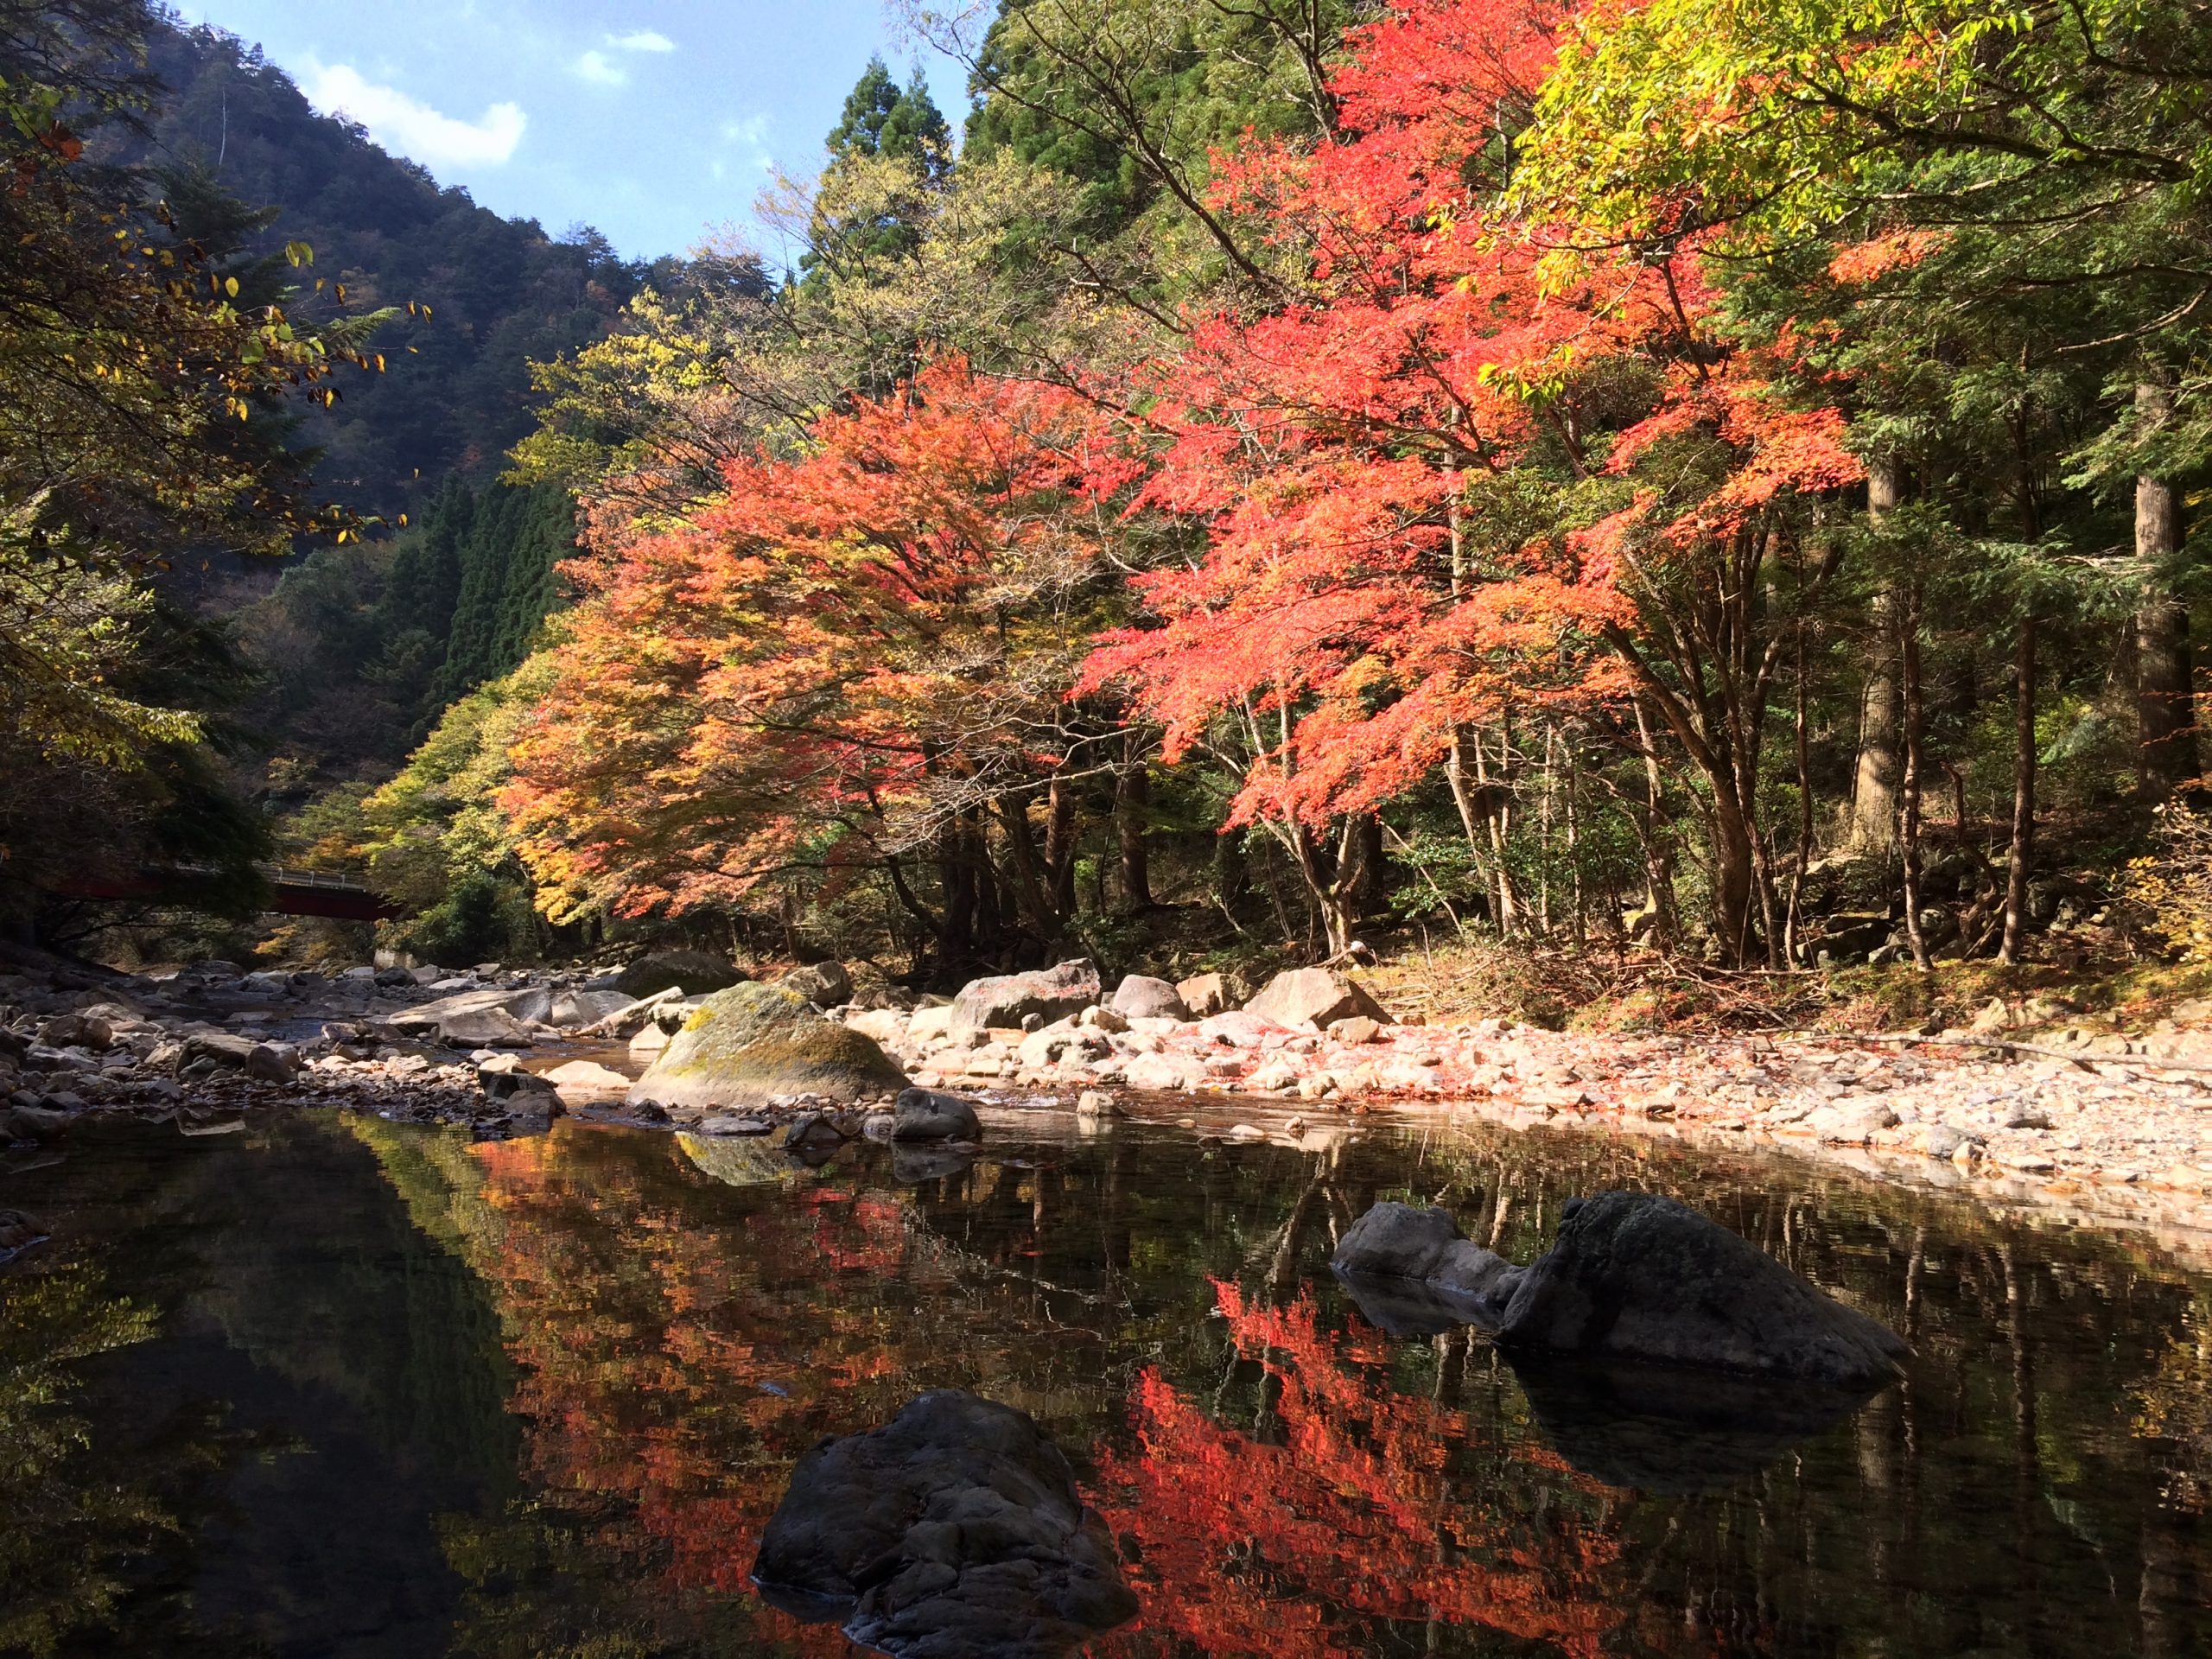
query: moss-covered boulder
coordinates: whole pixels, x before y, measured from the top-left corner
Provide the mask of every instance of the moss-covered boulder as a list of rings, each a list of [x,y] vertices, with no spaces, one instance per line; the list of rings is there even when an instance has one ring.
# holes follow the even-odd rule
[[[823,1017],[804,997],[772,984],[745,983],[708,997],[692,1013],[628,1096],[632,1104],[650,1100],[668,1107],[759,1106],[775,1096],[811,1094],[846,1102],[895,1094],[907,1087],[907,1079],[875,1042],[861,1033]]]

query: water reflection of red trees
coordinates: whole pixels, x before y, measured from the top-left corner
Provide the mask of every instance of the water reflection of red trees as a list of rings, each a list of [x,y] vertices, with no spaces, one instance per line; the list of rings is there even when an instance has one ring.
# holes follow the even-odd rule
[[[751,1211],[735,1225],[701,1224],[687,1189],[620,1164],[569,1158],[560,1135],[481,1146],[486,1212],[498,1220],[472,1254],[497,1294],[518,1376],[512,1408],[530,1421],[526,1474],[532,1487],[621,1557],[654,1574],[674,1609],[744,1595],[757,1542],[800,1452],[819,1438],[887,1421],[918,1389],[951,1380],[947,1369],[1020,1379],[1025,1345],[1054,1338],[953,1298],[963,1350],[913,1292],[943,1280],[898,1196],[827,1184]],[[1271,1396],[1265,1440],[1223,1425],[1157,1369],[1142,1370],[1129,1390],[1125,1421],[1051,1424],[1081,1467],[1087,1439],[1100,1431],[1089,1495],[1131,1551],[1143,1616],[1104,1649],[1337,1655],[1359,1652],[1380,1620],[1471,1624],[1586,1655],[1619,1620],[1605,1498],[1518,1440],[1507,1451],[1464,1414],[1400,1390],[1384,1372],[1395,1346],[1370,1332],[1325,1332],[1309,1296],[1281,1308],[1248,1302],[1236,1284],[1216,1282],[1216,1300],[1238,1355],[1263,1367]],[[799,1652],[849,1652],[834,1629],[806,1626],[760,1607],[755,1633]],[[1521,1479],[1470,1479],[1469,1458],[1510,1456]]]
[[[1099,1506],[1141,1560],[1133,1570],[1148,1631],[1180,1637],[1207,1653],[1353,1654],[1367,1647],[1360,1624],[1375,1619],[1475,1625],[1591,1655],[1620,1619],[1616,1544],[1602,1525],[1602,1498],[1566,1476],[1489,1490],[1497,1507],[1473,1508],[1447,1468],[1480,1435],[1463,1414],[1397,1391],[1374,1373],[1389,1357],[1382,1341],[1322,1332],[1309,1295],[1282,1309],[1249,1304],[1235,1284],[1216,1283],[1217,1302],[1242,1357],[1259,1363],[1281,1391],[1272,1408],[1278,1432],[1265,1444],[1216,1422],[1154,1370],[1139,1376],[1132,1403],[1135,1446],[1100,1459]],[[1522,1446],[1516,1458],[1541,1478]]]
[[[605,1163],[571,1168],[559,1135],[480,1145],[486,1202],[504,1224],[475,1263],[495,1289],[518,1377],[510,1408],[530,1421],[525,1476],[552,1505],[588,1514],[600,1545],[640,1566],[653,1564],[675,1610],[701,1597],[750,1597],[747,1577],[761,1530],[781,1497],[793,1458],[853,1410],[832,1396],[875,1379],[890,1394],[897,1385],[873,1320],[842,1331],[833,1296],[801,1313],[761,1281],[760,1263],[779,1260],[817,1276],[824,1262],[834,1268],[896,1266],[897,1204],[820,1188],[807,1201],[749,1218],[773,1236],[739,1251],[721,1230],[696,1227],[645,1183],[617,1179]],[[807,1625],[760,1605],[754,1631],[788,1652],[844,1654],[851,1646],[833,1627]]]

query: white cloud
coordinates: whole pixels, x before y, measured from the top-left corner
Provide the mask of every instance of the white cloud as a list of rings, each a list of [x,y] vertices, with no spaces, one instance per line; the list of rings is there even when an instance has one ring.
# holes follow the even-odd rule
[[[760,170],[772,171],[773,162],[766,143],[771,119],[765,112],[721,123],[719,135],[724,146],[746,152],[750,165]],[[726,163],[718,159],[710,163],[711,176],[720,181],[726,175]]]
[[[609,60],[602,52],[594,49],[585,51],[572,67],[573,72],[582,79],[601,85],[621,86],[627,80],[626,72]]]
[[[620,36],[610,35],[606,36],[607,43],[620,50],[639,53],[666,54],[675,51],[675,43],[668,36],[653,30],[641,30]]]
[[[359,123],[381,144],[423,165],[498,165],[509,161],[524,135],[527,118],[519,105],[511,102],[493,105],[474,123],[445,115],[392,86],[370,82],[350,65],[327,66],[309,59],[300,85],[309,102],[321,112],[344,115]]]

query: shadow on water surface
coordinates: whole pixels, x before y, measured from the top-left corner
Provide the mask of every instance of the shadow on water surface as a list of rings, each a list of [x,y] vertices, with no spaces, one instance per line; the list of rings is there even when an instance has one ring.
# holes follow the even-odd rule
[[[810,1446],[885,1424],[924,1390],[957,1388],[1028,1413],[1058,1447],[1120,1554],[1137,1618],[1090,1646],[1096,1653],[2189,1654],[2210,1649],[2202,1517],[2212,1475],[2212,1288],[2138,1240],[2032,1224],[1796,1166],[1562,1135],[1377,1130],[1326,1151],[1218,1145],[1135,1125],[1080,1141],[1064,1118],[995,1128],[980,1157],[942,1168],[863,1144],[810,1170],[757,1141],[704,1141],[563,1122],[548,1137],[480,1145],[365,1118],[299,1116],[207,1143],[144,1130],[82,1136],[51,1166],[0,1176],[0,1201],[40,1215],[56,1236],[0,1272],[0,1439],[15,1499],[0,1510],[0,1652],[537,1656],[851,1652],[844,1636],[766,1605],[748,1583],[763,1531]],[[1672,1192],[1912,1341],[1907,1380],[1869,1402],[1752,1397],[1643,1373],[1513,1370],[1477,1332],[1350,1294],[1325,1268],[1335,1238],[1378,1198],[1446,1203],[1471,1237],[1523,1261],[1548,1243],[1567,1197],[1614,1186]]]

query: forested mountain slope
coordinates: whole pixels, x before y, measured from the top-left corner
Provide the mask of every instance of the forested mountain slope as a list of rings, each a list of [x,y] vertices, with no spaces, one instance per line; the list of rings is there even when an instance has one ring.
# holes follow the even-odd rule
[[[384,355],[383,372],[353,379],[332,409],[308,412],[301,436],[327,450],[317,481],[361,511],[394,516],[422,504],[455,468],[480,474],[500,467],[505,450],[532,427],[528,363],[551,359],[603,335],[649,270],[619,258],[601,235],[581,226],[551,236],[534,221],[505,219],[375,144],[358,125],[315,112],[292,79],[251,46],[215,29],[186,26],[173,15],[149,36],[149,67],[165,88],[149,118],[150,143],[117,141],[123,153],[161,168],[200,168],[244,202],[278,210],[260,239],[272,248],[299,240],[315,251],[311,276],[346,285],[350,303],[409,308],[371,342]],[[303,315],[336,304],[328,289],[302,305]]]

